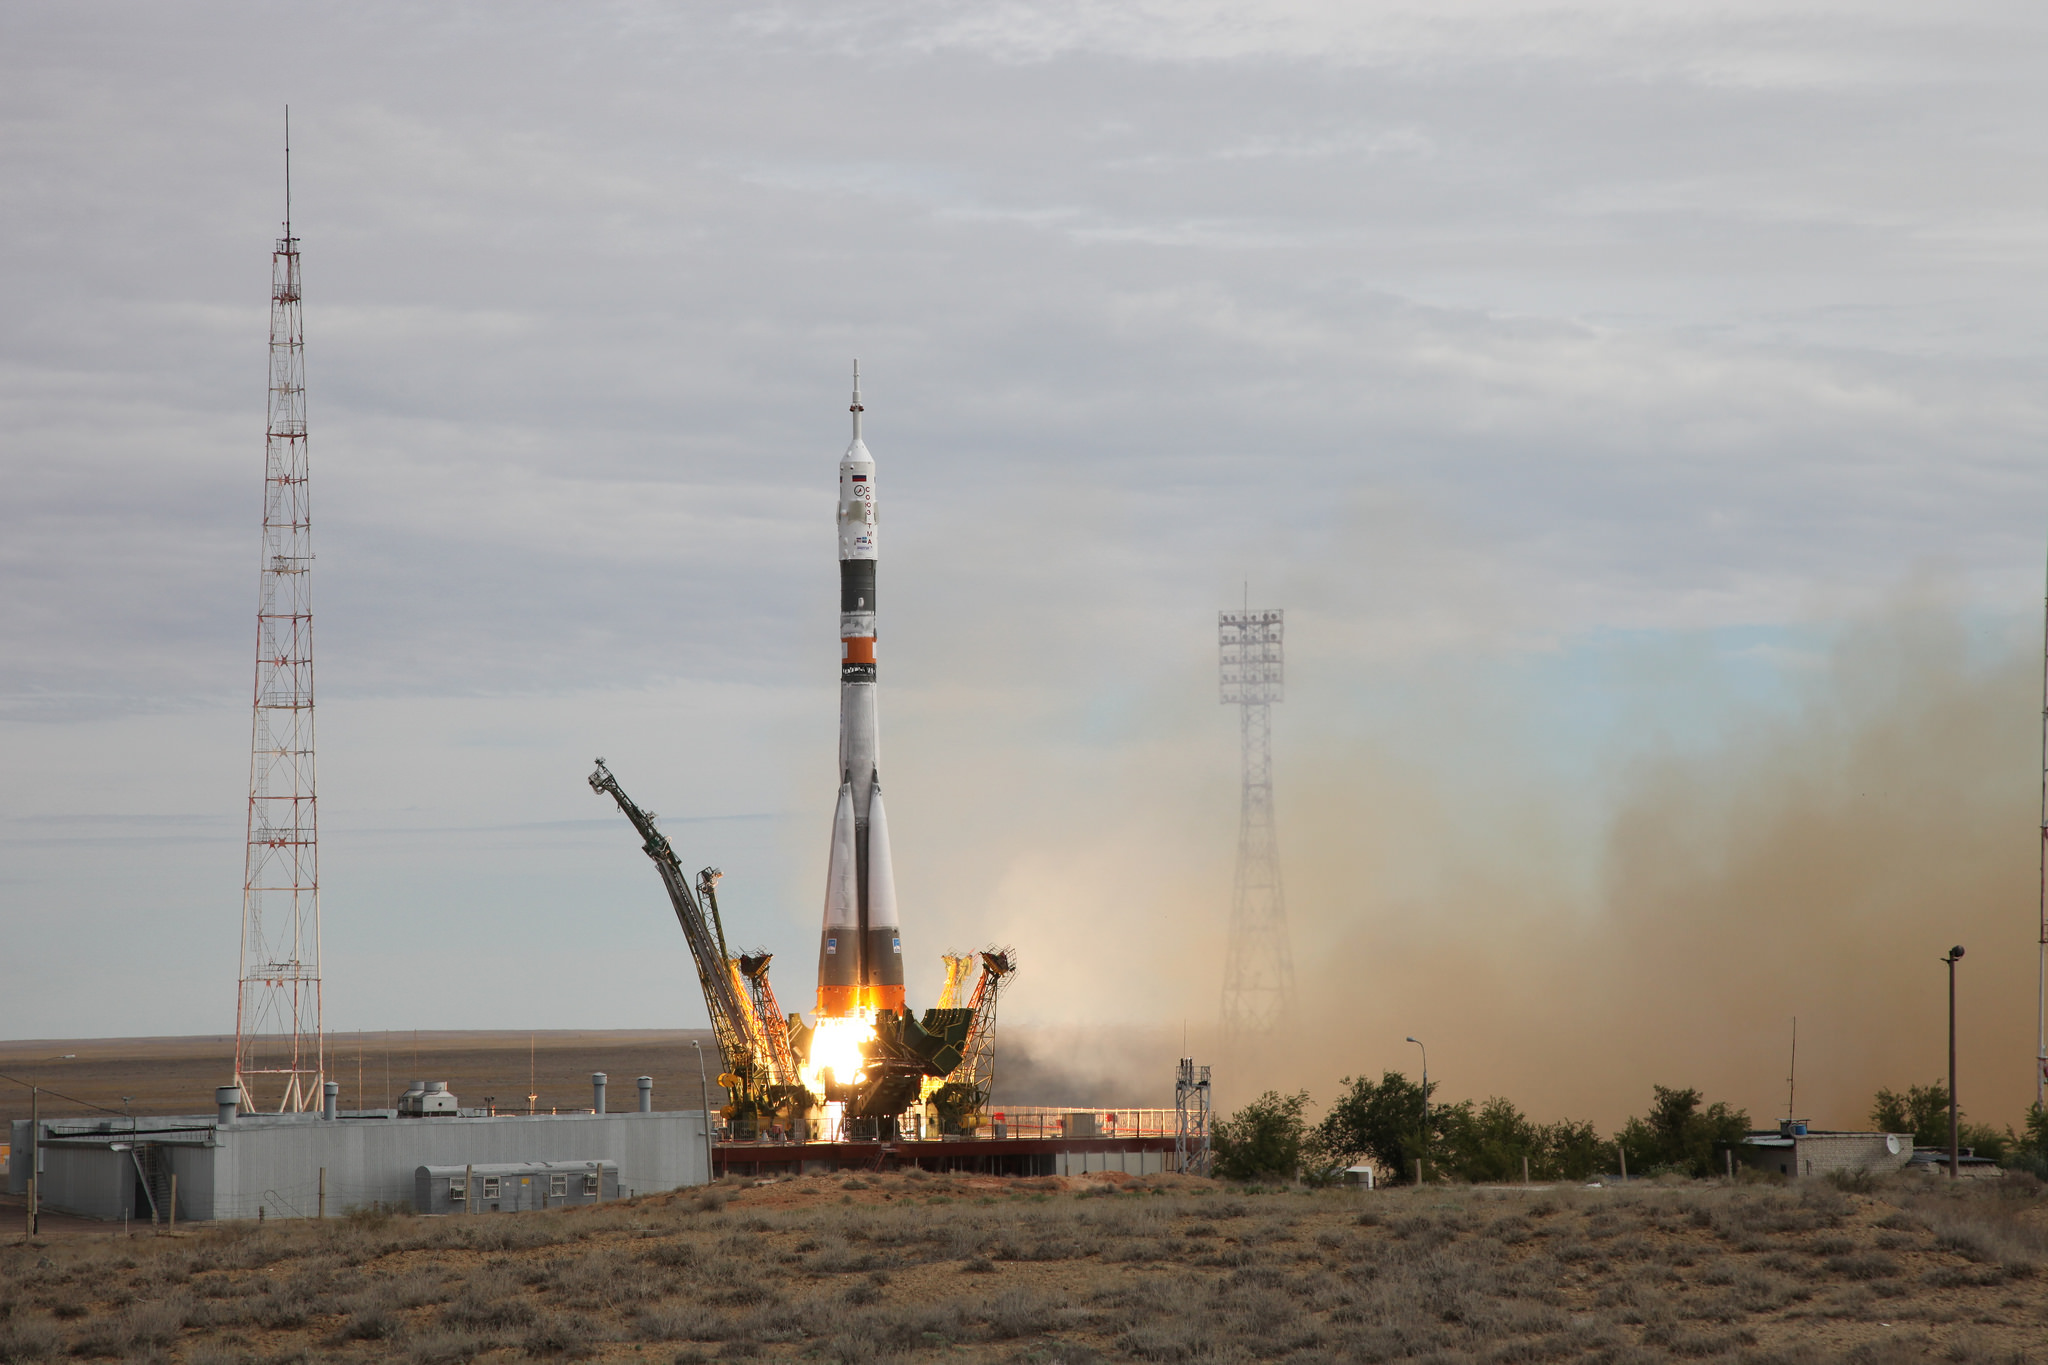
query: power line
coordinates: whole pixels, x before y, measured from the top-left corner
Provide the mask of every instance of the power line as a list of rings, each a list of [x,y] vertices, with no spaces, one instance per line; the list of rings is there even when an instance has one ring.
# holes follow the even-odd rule
[[[24,1080],[6,1073],[0,1073],[0,1080],[6,1080],[30,1089],[42,1092],[84,1107],[120,1117],[130,1117],[123,1112],[69,1095],[45,1085]]]

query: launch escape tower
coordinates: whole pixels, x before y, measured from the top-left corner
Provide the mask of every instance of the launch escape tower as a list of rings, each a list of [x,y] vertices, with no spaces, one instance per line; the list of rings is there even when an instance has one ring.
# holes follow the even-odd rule
[[[273,256],[266,470],[252,727],[252,751],[235,1047],[235,1082],[246,1110],[303,1111],[320,1105],[324,1070],[315,768],[310,521],[299,250],[291,228],[287,123],[285,222]]]
[[[1221,1026],[1225,1045],[1270,1036],[1282,1026],[1291,1006],[1293,976],[1273,808],[1270,705],[1283,699],[1283,610],[1250,610],[1219,612],[1221,703],[1240,707],[1242,766],[1240,831],[1222,997]]]

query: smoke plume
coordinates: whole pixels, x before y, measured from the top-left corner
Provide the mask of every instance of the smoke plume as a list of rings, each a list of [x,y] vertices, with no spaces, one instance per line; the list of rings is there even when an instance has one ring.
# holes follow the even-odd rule
[[[1788,1112],[1834,1128],[1864,1124],[1875,1088],[1937,1078],[1945,1068],[1945,949],[1961,943],[1959,1095],[1973,1119],[2009,1123],[2031,1102],[2036,911],[2033,642],[2021,631],[1994,638],[1943,588],[1920,582],[1865,619],[1830,631],[1808,659],[1773,664],[1784,685],[1766,696],[1709,698],[1691,730],[1646,735],[1624,714],[1589,754],[1537,734],[1546,717],[1516,712],[1513,672],[1362,718],[1358,704],[1304,687],[1280,714],[1279,805],[1300,1008],[1290,1032],[1254,1055],[1217,1054],[1215,1020],[1235,827],[1234,725],[1167,700],[1149,708],[1131,744],[1061,757],[1065,796],[1036,793],[1024,764],[1007,773],[1020,800],[1044,795],[1045,818],[1005,855],[980,838],[953,839],[952,891],[990,907],[951,922],[1000,924],[1024,959],[1009,1000],[1002,1091],[1010,1101],[1170,1103],[1172,1060],[1183,1048],[1217,1064],[1218,1103],[1231,1106],[1266,1088],[1306,1087],[1327,1102],[1342,1076],[1419,1068],[1418,1036],[1445,1098],[1507,1095],[1538,1119],[1591,1118],[1608,1130],[1647,1106],[1652,1083],[1697,1087],[1767,1123]],[[1603,696],[1625,710],[1633,696],[1681,691],[1699,659],[1666,651]],[[984,773],[1005,763],[954,735],[953,750]],[[1449,715],[1470,717],[1474,739],[1437,747]],[[978,858],[1000,869],[985,889],[970,886]],[[1796,1095],[1787,1096],[1797,1016]]]

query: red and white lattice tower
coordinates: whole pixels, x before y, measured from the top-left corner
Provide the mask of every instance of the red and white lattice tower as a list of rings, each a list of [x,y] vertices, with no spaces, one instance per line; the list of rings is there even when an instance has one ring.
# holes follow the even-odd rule
[[[290,223],[289,151],[287,137],[285,230],[273,254],[266,476],[253,709],[252,751],[234,1079],[246,1111],[296,1112],[319,1106],[324,1075],[314,718],[310,518],[299,251]]]

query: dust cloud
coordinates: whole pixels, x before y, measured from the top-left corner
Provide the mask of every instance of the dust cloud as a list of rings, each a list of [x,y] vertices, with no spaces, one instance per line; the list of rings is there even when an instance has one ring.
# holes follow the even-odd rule
[[[1397,714],[1361,725],[1334,700],[1294,704],[1282,720],[1278,805],[1300,1003],[1294,1028],[1259,1055],[1218,1055],[1214,1025],[1235,822],[1234,746],[1213,733],[1188,756],[1193,715],[1166,719],[1116,757],[1069,757],[1086,772],[984,892],[994,910],[957,921],[998,924],[1023,953],[998,1091],[1011,1102],[1171,1103],[1171,1064],[1184,1047],[1217,1064],[1218,1102],[1227,1108],[1264,1089],[1305,1087],[1326,1103],[1344,1075],[1418,1069],[1420,1036],[1446,1099],[1507,1095],[1538,1119],[1591,1118],[1607,1131],[1647,1107],[1652,1083],[1696,1087],[1768,1124],[1791,1109],[1825,1127],[1861,1126],[1875,1088],[1936,1079],[1945,1067],[1945,949],[1962,943],[1959,1092],[1972,1119],[2014,1123],[2033,1097],[2039,664],[2030,630],[1994,638],[1954,595],[1921,584],[1780,671],[1790,681],[1769,699],[1716,699],[1711,724],[1695,734],[1648,738],[1622,723],[1618,742],[1574,767],[1539,737],[1447,754],[1440,766],[1400,732],[1444,719]],[[1526,731],[1509,689],[1439,699]],[[1682,688],[1682,657],[1643,667],[1633,689]],[[1794,1016],[1798,1021],[1796,1097],[1787,1098]],[[970,839],[954,855],[962,866],[988,845]]]

